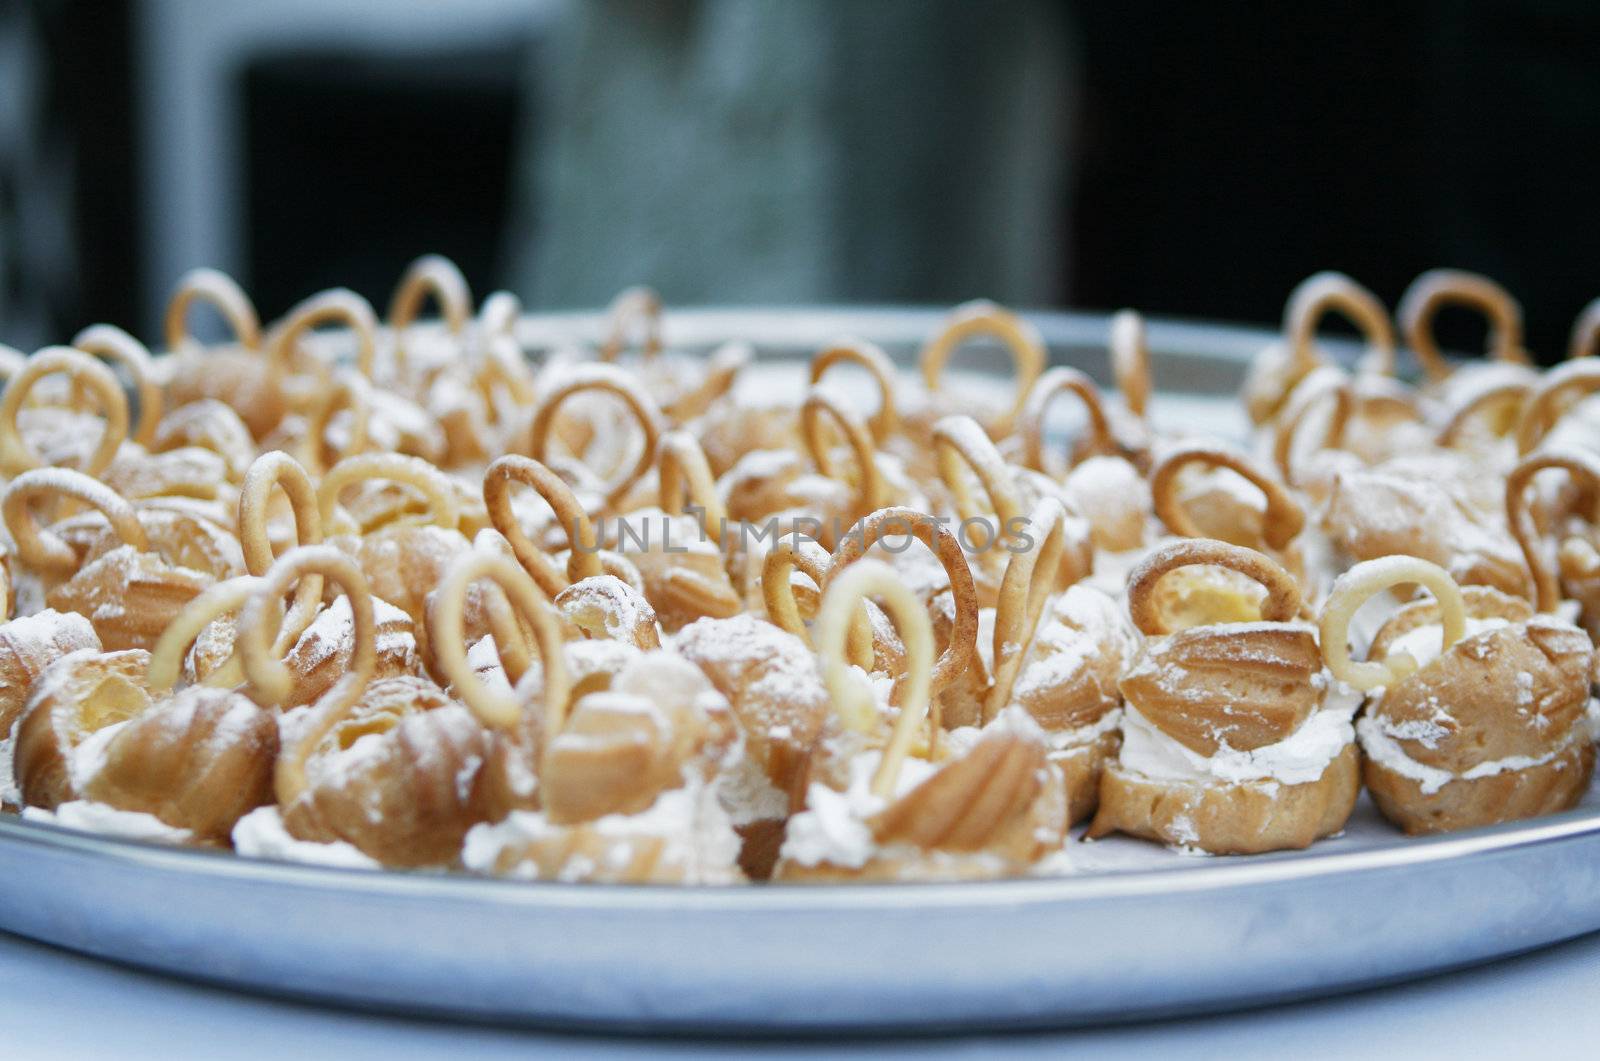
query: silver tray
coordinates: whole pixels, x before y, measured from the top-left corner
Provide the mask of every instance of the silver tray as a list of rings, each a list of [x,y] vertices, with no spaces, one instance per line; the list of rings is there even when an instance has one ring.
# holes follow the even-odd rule
[[[1345,834],[1306,851],[1242,859],[1185,857],[1128,839],[1071,845],[1078,872],[1066,877],[975,884],[698,888],[528,884],[441,874],[322,869],[104,838],[0,815],[0,929],[99,957],[206,982],[330,1003],[466,1019],[646,1031],[818,1031],[845,1028],[932,1030],[1077,1024],[1220,1010],[1350,990],[1491,960],[1600,929],[1600,802],[1592,796],[1581,808],[1535,821],[1427,839],[1404,839],[1381,823],[1364,799]],[[793,361],[842,331],[871,338],[906,357],[939,318],[935,311],[697,311],[668,317],[669,342],[693,347],[731,336],[750,340],[774,362]],[[1255,330],[1159,323],[1150,328],[1157,386],[1169,388],[1155,414],[1219,432],[1237,429],[1236,415],[1222,398],[1236,389],[1246,359],[1271,338]],[[1054,356],[1105,378],[1105,319],[1083,315],[1035,314]],[[595,332],[592,317],[544,317],[523,323],[530,345]]]

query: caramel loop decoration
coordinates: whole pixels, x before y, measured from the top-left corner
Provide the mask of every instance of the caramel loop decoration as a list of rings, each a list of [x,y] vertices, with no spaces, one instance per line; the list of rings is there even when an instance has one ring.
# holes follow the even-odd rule
[[[809,647],[815,646],[795,596],[791,575],[795,570],[810,578],[820,591],[825,589],[833,562],[831,555],[815,540],[789,535],[779,539],[763,559],[761,582],[763,598],[769,620],[782,629],[798,637]],[[875,662],[870,620],[863,608],[852,628],[848,645],[850,661],[864,670],[871,670]]]
[[[498,458],[486,470],[482,488],[485,504],[491,524],[509,546],[515,557],[544,594],[553,598],[569,585],[603,573],[598,531],[566,481],[542,463],[515,453]],[[511,489],[518,483],[534,489],[550,507],[558,524],[569,537],[569,549],[565,577],[558,570],[554,560],[529,538],[517,518],[511,503]]]
[[[1046,498],[1037,503],[1029,517],[1029,526],[1038,543],[1032,548],[1011,554],[1000,587],[996,609],[993,642],[994,678],[985,701],[983,722],[991,721],[1008,701],[1028,646],[1049,597],[1055,588],[1066,547],[1067,511],[1058,499]]]
[[[1149,352],[1144,318],[1134,310],[1124,309],[1113,315],[1110,324],[1109,358],[1116,386],[1128,411],[1140,419],[1146,418],[1149,396],[1152,389]]]
[[[1301,592],[1294,578],[1278,563],[1259,551],[1212,539],[1184,539],[1154,549],[1130,572],[1127,595],[1130,616],[1137,629],[1148,637],[1169,634],[1154,595],[1155,588],[1165,576],[1181,568],[1200,565],[1223,567],[1239,573],[1261,585],[1268,592],[1261,606],[1261,620],[1268,622],[1289,622],[1297,616],[1301,603]]]
[[[238,344],[248,350],[259,351],[262,346],[262,332],[258,314],[250,299],[232,278],[215,269],[201,268],[186,273],[180,280],[166,307],[163,331],[166,348],[171,351],[181,351],[198,347],[188,330],[188,319],[191,308],[197,301],[210,304],[217,310],[233,334]]]
[[[660,438],[658,472],[661,509],[669,515],[682,515],[686,507],[696,515],[705,538],[721,546],[726,519],[726,512],[717,491],[715,480],[701,445],[691,433],[675,429]]]
[[[1493,360],[1527,365],[1529,358],[1523,347],[1521,306],[1502,286],[1482,275],[1453,269],[1434,269],[1423,273],[1414,280],[1401,299],[1398,315],[1405,338],[1430,380],[1439,382],[1451,375],[1454,369],[1441,353],[1432,329],[1433,321],[1439,310],[1449,304],[1475,309],[1487,319],[1489,326],[1488,354]]]
[[[828,584],[819,611],[816,634],[824,682],[837,712],[847,727],[869,733],[878,715],[869,690],[846,660],[846,643],[863,602],[871,596],[879,599],[893,620],[907,651],[907,666],[899,716],[870,785],[874,793],[883,798],[892,797],[903,764],[923,723],[929,720],[932,685],[933,629],[923,604],[887,564],[874,560],[864,560],[842,572]]]
[[[838,364],[847,363],[858,365],[868,372],[877,387],[879,402],[878,408],[867,421],[875,443],[881,446],[899,430],[899,416],[893,400],[895,368],[883,350],[875,344],[857,338],[840,338],[817,352],[810,361],[809,382],[813,387],[820,382],[829,369]]]
[[[1381,302],[1374,294],[1345,274],[1325,270],[1311,276],[1295,288],[1285,309],[1284,329],[1292,361],[1301,375],[1321,364],[1315,349],[1315,337],[1322,320],[1330,313],[1338,313],[1357,327],[1367,345],[1367,351],[1362,360],[1362,370],[1390,376],[1394,375],[1396,344],[1395,332],[1388,313]]]
[[[529,693],[519,687],[510,693],[490,688],[475,674],[467,659],[463,612],[470,584],[485,579],[502,590],[513,609],[531,628],[541,657],[545,733],[558,733],[564,722],[572,688],[564,657],[560,621],[555,610],[526,573],[505,556],[474,550],[462,554],[453,563],[430,600],[428,617],[436,663],[456,693],[485,727],[511,731],[521,718]],[[496,646],[504,644],[497,633]]]
[[[1405,652],[1392,652],[1383,660],[1356,662],[1349,657],[1349,625],[1356,611],[1372,596],[1398,585],[1419,585],[1431,592],[1440,606],[1443,633],[1441,654],[1465,636],[1466,618],[1461,590],[1449,573],[1437,565],[1411,556],[1393,555],[1359,563],[1335,579],[1319,618],[1319,637],[1324,659],[1333,676],[1361,692],[1401,682],[1419,668],[1416,660]]]
[[[886,492],[871,436],[865,424],[857,415],[841,406],[830,396],[817,387],[811,387],[801,407],[799,416],[802,440],[814,464],[822,475],[843,482],[848,481],[840,472],[831,452],[831,442],[823,422],[825,416],[841,432],[854,458],[859,476],[857,510],[867,512],[882,506]]]
[[[337,288],[318,293],[304,300],[291,309],[273,335],[270,353],[277,371],[292,371],[300,340],[309,332],[319,327],[330,325],[344,327],[353,333],[357,343],[356,366],[361,375],[369,379],[374,377],[378,322],[371,305],[357,293],[347,289]]]
[[[598,393],[609,394],[621,400],[633,417],[643,436],[643,445],[632,469],[607,489],[605,500],[608,508],[620,502],[640,479],[646,475],[655,463],[662,416],[655,402],[643,389],[634,375],[614,365],[604,364],[587,364],[574,367],[544,398],[535,411],[530,430],[530,456],[544,463],[549,464],[548,450],[556,413],[567,399],[579,393]]]
[[[1545,372],[1524,406],[1515,432],[1519,455],[1525,455],[1532,451],[1566,413],[1582,398],[1600,390],[1600,362],[1589,357],[1564,363]]]
[[[1045,462],[1045,420],[1049,409],[1057,397],[1070,393],[1080,400],[1087,416],[1088,454],[1119,454],[1120,447],[1115,439],[1100,391],[1086,374],[1070,367],[1058,366],[1044,373],[1029,392],[1020,427],[1023,443],[1023,461],[1029,468],[1050,474]]]
[[[388,308],[387,320],[394,337],[394,351],[396,367],[402,374],[407,370],[408,362],[404,335],[417,318],[426,300],[431,296],[448,331],[455,336],[463,335],[472,315],[472,300],[469,286],[459,268],[449,259],[441,255],[429,254],[418,258],[409,265],[395,289]]]
[[[515,327],[522,313],[522,301],[511,291],[499,290],[489,294],[480,306],[478,316],[478,330],[485,340],[515,340]]]
[[[97,399],[105,422],[104,431],[82,471],[96,477],[110,465],[128,432],[129,414],[127,398],[112,371],[96,358],[79,350],[66,347],[47,347],[26,360],[22,369],[8,384],[0,398],[0,471],[10,475],[41,467],[42,463],[23,438],[18,423],[19,414],[30,391],[44,377],[58,373],[66,374],[75,386],[84,388]]]
[[[973,336],[989,335],[999,339],[1008,347],[1014,359],[1017,393],[1012,405],[995,426],[1001,435],[1010,433],[1048,359],[1044,341],[1034,326],[1019,316],[990,301],[978,300],[957,306],[945,321],[943,326],[923,348],[919,356],[924,383],[929,392],[937,394],[946,364],[955,350]]]
[[[1585,306],[1574,324],[1569,344],[1568,360],[1576,360],[1594,356],[1600,346],[1600,298],[1596,298]]]
[[[601,361],[615,362],[630,342],[630,330],[637,329],[641,335],[638,346],[645,358],[652,358],[661,352],[663,345],[661,335],[662,303],[659,295],[651,287],[637,286],[623,290],[614,298],[607,310],[607,330],[599,351]]]
[[[1600,459],[1582,450],[1552,449],[1527,456],[1507,475],[1505,488],[1507,520],[1532,575],[1536,591],[1536,606],[1540,612],[1552,613],[1560,602],[1560,586],[1556,574],[1546,563],[1539,546],[1539,536],[1528,502],[1528,490],[1539,473],[1553,468],[1567,472],[1582,489],[1591,493],[1600,491]]]
[[[99,511],[122,542],[143,553],[149,549],[148,538],[132,504],[115,491],[89,476],[64,468],[40,468],[21,473],[10,482],[0,502],[0,512],[15,544],[17,555],[33,569],[56,576],[69,577],[79,566],[79,557],[66,541],[40,525],[32,507],[35,501],[55,497],[71,498]]]
[[[182,671],[184,659],[194,642],[211,622],[240,610],[261,582],[260,578],[246,574],[212,585],[190,601],[178,614],[163,632],[150,653],[147,669],[147,683],[152,694],[159,695],[169,692],[176,686]],[[237,655],[203,681],[208,686],[231,687],[240,684],[244,679],[242,664]]]
[[[1178,490],[1180,472],[1192,465],[1224,469],[1239,475],[1262,493],[1266,503],[1262,524],[1262,539],[1269,548],[1282,551],[1301,531],[1306,523],[1304,509],[1275,477],[1243,455],[1219,446],[1195,443],[1174,448],[1160,459],[1151,472],[1150,486],[1155,513],[1174,534],[1187,538],[1208,537],[1187,512]]]
[[[892,507],[878,510],[864,517],[841,538],[833,557],[828,574],[830,585],[847,568],[861,561],[867,550],[887,535],[906,534],[922,542],[939,560],[948,577],[954,606],[954,617],[947,647],[933,668],[932,681],[935,692],[943,690],[977,659],[978,608],[976,590],[971,570],[958,538],[929,514],[903,507]],[[935,704],[935,726],[939,723]]]
[[[276,560],[269,538],[267,523],[274,488],[281,489],[287,498],[294,519],[297,546],[320,544],[323,540],[322,519],[316,490],[306,470],[289,455],[280,451],[272,451],[259,456],[247,470],[241,489],[238,508],[239,539],[246,569],[253,576],[265,576]],[[320,575],[309,573],[297,581],[295,598],[272,649],[281,656],[314,620],[322,598],[322,580]]]
[[[1023,512],[1013,475],[997,448],[979,424],[969,416],[959,415],[943,418],[935,424],[932,432],[939,475],[949,491],[962,521],[983,519],[984,514],[973,495],[965,473],[970,470],[978,479],[1000,524],[996,538],[1010,537],[1009,527]]]
[[[309,708],[309,722],[294,740],[284,743],[275,766],[275,792],[281,806],[290,806],[307,791],[306,762],[314,750],[359,701],[376,668],[376,630],[374,602],[365,577],[353,560],[329,545],[302,546],[285,553],[259,582],[243,607],[237,623],[236,643],[253,698],[267,706],[279,707],[295,688],[294,673],[272,648],[278,609],[284,596],[299,579],[315,574],[342,587],[350,603],[353,623],[353,647],[347,671]]]
[[[317,491],[318,506],[324,527],[331,523],[338,500],[344,489],[356,483],[371,480],[389,481],[414,489],[425,499],[433,524],[446,529],[460,529],[460,504],[449,478],[428,461],[413,456],[391,453],[366,453],[346,458],[333,466],[322,478]]]
[[[118,364],[127,371],[133,383],[139,411],[138,423],[132,433],[132,440],[148,449],[153,449],[157,427],[162,418],[164,407],[163,391],[156,381],[151,358],[145,346],[121,328],[107,324],[95,324],[80,331],[72,342],[72,347]]]
[[[366,377],[357,372],[348,370],[335,373],[326,400],[319,403],[306,422],[304,454],[315,463],[319,471],[338,461],[363,452],[368,446],[372,401],[371,388]],[[340,408],[349,410],[348,437],[342,449],[335,449],[326,441],[326,432]]]
[[[1339,448],[1349,421],[1354,411],[1355,401],[1349,381],[1341,377],[1330,375],[1309,377],[1295,388],[1275,424],[1272,445],[1273,460],[1284,482],[1292,486],[1297,484],[1292,469],[1294,443],[1310,412],[1323,401],[1330,400],[1334,403],[1330,413],[1322,445],[1326,449]]]
[[[1532,384],[1520,381],[1510,381],[1481,389],[1470,395],[1452,410],[1436,437],[1437,445],[1450,449],[1459,443],[1465,430],[1473,421],[1500,418],[1501,422],[1509,421],[1514,427],[1521,423],[1521,414],[1536,389]]]

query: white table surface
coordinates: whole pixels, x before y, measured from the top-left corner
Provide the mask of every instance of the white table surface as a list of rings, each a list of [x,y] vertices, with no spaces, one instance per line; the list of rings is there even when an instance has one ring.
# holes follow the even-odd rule
[[[525,1057],[541,1049],[560,1050],[564,1056],[623,1056],[660,1053],[687,1056],[808,1055],[822,1050],[923,1056],[1012,1054],[1121,1056],[1262,1058],[1371,1057],[1594,1057],[1600,1036],[1600,934],[1500,963],[1400,986],[1332,999],[1207,1018],[1078,1031],[924,1039],[867,1039],[778,1042],[618,1039],[410,1021],[255,998],[110,966],[0,933],[0,1059],[153,1058],[391,1058],[398,1056]]]

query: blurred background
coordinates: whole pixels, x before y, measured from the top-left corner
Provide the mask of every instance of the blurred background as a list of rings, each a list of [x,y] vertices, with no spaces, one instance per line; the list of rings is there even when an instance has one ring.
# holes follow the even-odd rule
[[[318,288],[344,283],[381,305],[406,262],[426,250],[454,257],[479,293],[508,286],[535,307],[599,306],[625,284],[650,283],[672,304],[945,303],[981,295],[1027,307],[1117,307],[1275,324],[1290,286],[1322,267],[1347,271],[1393,304],[1413,275],[1436,264],[1485,271],[1524,300],[1530,348],[1547,362],[1563,351],[1569,323],[1600,286],[1587,261],[1600,233],[1588,149],[1600,128],[1600,7],[1582,0],[1476,0],[1267,6],[1028,0],[449,0],[0,0],[0,340],[28,350],[105,319],[153,337],[163,298],[181,271],[206,263],[236,274],[270,317]],[[1480,342],[1481,326],[1446,316],[1445,336],[1464,346]]]

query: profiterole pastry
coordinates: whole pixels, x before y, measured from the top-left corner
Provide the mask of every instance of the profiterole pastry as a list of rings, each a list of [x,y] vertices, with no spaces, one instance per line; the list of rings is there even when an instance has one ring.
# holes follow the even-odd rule
[[[1260,552],[1198,538],[1158,548],[1130,574],[1128,605],[1135,626],[1150,640],[1120,686],[1126,701],[1119,758],[1105,767],[1091,838],[1118,831],[1212,854],[1246,854],[1303,847],[1343,829],[1360,789],[1360,759],[1351,722],[1361,697],[1338,683],[1324,667],[1315,627],[1298,619],[1300,594],[1293,578]],[[1267,593],[1259,622],[1207,624],[1170,632],[1162,620],[1152,592],[1168,573],[1196,564],[1228,567],[1259,581]]]
[[[1408,833],[1440,832],[1541,815],[1572,807],[1587,789],[1594,765],[1593,742],[1586,722],[1594,660],[1593,644],[1583,631],[1550,615],[1535,615],[1527,602],[1485,587],[1460,587],[1441,567],[1413,557],[1393,556],[1356,565],[1337,580],[1320,619],[1323,646],[1333,675],[1371,697],[1357,728],[1365,755],[1364,782],[1382,814]],[[1433,596],[1407,603],[1382,626],[1363,663],[1351,661],[1348,644],[1350,616],[1372,595],[1402,583],[1421,585]]]

